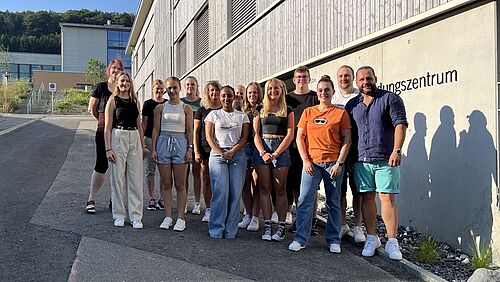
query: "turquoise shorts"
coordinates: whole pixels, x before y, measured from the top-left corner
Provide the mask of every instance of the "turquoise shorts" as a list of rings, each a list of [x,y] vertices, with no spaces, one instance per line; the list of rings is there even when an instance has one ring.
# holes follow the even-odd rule
[[[367,162],[356,162],[354,165],[354,178],[359,193],[372,192],[392,194],[400,194],[400,171],[399,166],[394,167],[388,166],[388,159],[383,161]]]

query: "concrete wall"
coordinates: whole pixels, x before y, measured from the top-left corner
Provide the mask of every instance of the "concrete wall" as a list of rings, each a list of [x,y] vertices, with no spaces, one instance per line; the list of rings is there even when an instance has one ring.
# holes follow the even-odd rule
[[[33,53],[13,52],[9,52],[12,59],[11,63],[20,64],[44,65],[54,65],[61,66],[61,55],[57,54],[47,54]]]
[[[66,90],[64,89],[73,88],[77,86],[77,84],[85,84],[86,82],[84,73],[72,72],[63,72],[41,71],[34,71],[34,89],[38,90],[42,81],[44,84],[44,91],[48,91],[48,83],[56,83],[57,87],[57,91]]]
[[[88,62],[91,58],[95,58],[99,60],[104,64],[107,64],[107,29],[94,29],[75,27],[65,26],[61,28],[62,44],[61,48],[62,62],[62,71],[67,71],[84,72]]]
[[[497,119],[496,52],[496,8],[493,2],[486,5],[453,16],[341,57],[312,69],[311,74],[315,79],[326,73],[333,76],[340,65],[347,64],[357,68],[363,65],[371,65],[376,69],[379,85],[386,86],[393,83],[393,91],[399,92],[405,103],[409,124],[401,169],[401,193],[398,197],[401,225],[416,227],[423,234],[431,234],[468,252],[476,239],[483,246],[493,241],[493,250],[500,250],[500,211],[497,178],[497,141],[498,123]],[[411,89],[404,91],[402,84],[411,85]],[[398,81],[399,91],[395,87]]]

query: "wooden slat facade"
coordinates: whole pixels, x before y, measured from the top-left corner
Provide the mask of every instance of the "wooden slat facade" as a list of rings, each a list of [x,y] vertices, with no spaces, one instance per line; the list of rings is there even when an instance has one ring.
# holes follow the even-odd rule
[[[141,87],[154,69],[156,78],[164,78],[171,75],[182,77],[193,75],[199,78],[200,84],[204,84],[208,80],[216,79],[225,84],[244,84],[254,80],[260,80],[366,36],[454,0],[306,0],[298,1],[260,0],[256,1],[257,17],[249,28],[240,34],[233,36],[230,23],[231,1],[217,0],[179,0],[175,5],[175,9],[169,5],[173,1],[155,1],[150,12],[152,20],[150,26],[144,25],[141,36],[146,38],[146,45],[154,45],[152,52],[136,63],[141,66],[134,66],[136,87]],[[196,19],[207,5],[209,13],[209,55],[199,63],[196,56]],[[178,67],[178,53],[175,46],[183,35],[186,41],[186,69]],[[271,6],[271,11],[264,15]]]

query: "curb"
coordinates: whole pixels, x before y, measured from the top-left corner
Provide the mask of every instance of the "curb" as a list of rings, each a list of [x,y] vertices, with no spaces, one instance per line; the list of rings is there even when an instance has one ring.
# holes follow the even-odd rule
[[[389,262],[393,263],[398,264],[398,266],[404,269],[408,272],[425,281],[430,282],[445,282],[448,281],[431,272],[421,267],[416,265],[409,261],[403,258],[401,261],[397,261],[390,259],[388,254],[383,247],[378,247],[377,251],[380,257]],[[352,231],[349,231],[344,238],[348,237],[347,238],[350,243],[356,246],[359,246],[359,244],[355,242],[353,236]],[[317,215],[321,227],[325,228],[326,222],[326,218],[319,215]]]

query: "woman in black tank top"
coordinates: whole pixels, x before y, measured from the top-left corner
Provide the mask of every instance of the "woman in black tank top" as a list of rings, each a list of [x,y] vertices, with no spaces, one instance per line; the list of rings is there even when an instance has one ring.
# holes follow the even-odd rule
[[[146,153],[146,148],[144,142],[143,133],[139,111],[140,106],[132,85],[131,79],[129,73],[121,73],[117,79],[117,86],[106,106],[105,115],[105,127],[104,131],[106,148],[106,156],[109,161],[110,167],[110,180],[112,191],[112,212],[115,226],[119,227],[124,226],[124,222],[127,215],[125,207],[125,199],[128,203],[128,216],[134,229],[139,229],[143,228],[142,220],[143,206],[143,157]]]

